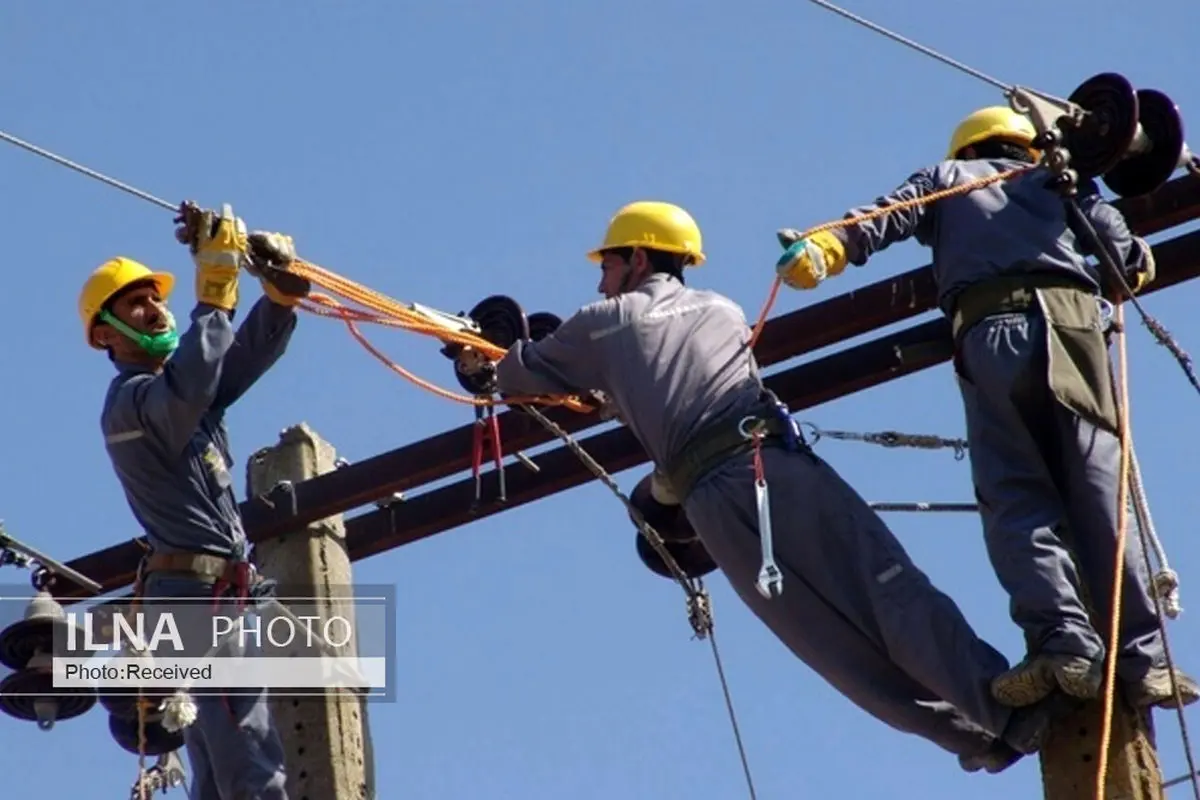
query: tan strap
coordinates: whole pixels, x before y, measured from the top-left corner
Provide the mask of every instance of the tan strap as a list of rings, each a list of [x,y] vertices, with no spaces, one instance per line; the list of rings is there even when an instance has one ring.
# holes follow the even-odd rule
[[[233,579],[237,560],[208,554],[188,553],[151,553],[146,556],[142,574],[147,575],[153,572],[175,572],[188,573],[214,581],[223,579],[229,581]]]
[[[723,420],[701,429],[662,470],[675,495],[681,502],[685,499],[696,481],[721,463],[739,454],[749,452],[753,449],[753,441],[745,436],[739,426],[739,420]],[[786,433],[785,423],[774,415],[764,415],[756,417],[763,425],[763,446],[778,446]]]
[[[1030,308],[1037,302],[1036,291],[1040,289],[1076,289],[1092,294],[1096,293],[1082,281],[1064,273],[1032,273],[998,277],[968,286],[956,297],[954,311],[951,317],[952,335],[956,341],[961,334],[984,318],[1000,314],[1021,312]]]

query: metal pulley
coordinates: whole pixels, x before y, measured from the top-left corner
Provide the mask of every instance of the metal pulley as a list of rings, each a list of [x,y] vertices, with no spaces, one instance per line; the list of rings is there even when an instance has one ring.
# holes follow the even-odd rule
[[[1080,178],[1100,178],[1117,196],[1130,197],[1151,193],[1167,182],[1174,171],[1184,166],[1197,170],[1196,160],[1185,142],[1184,127],[1179,109],[1167,95],[1154,89],[1135,89],[1127,79],[1116,73],[1100,73],[1080,84],[1065,102],[1020,88],[1011,92],[1010,103],[1015,110],[1029,117],[1040,135],[1035,145],[1047,152],[1049,166],[1057,173],[1072,171]],[[1055,152],[1056,143],[1067,152]]]
[[[186,771],[177,751],[172,751],[158,756],[156,763],[147,769],[131,789],[130,800],[144,800],[156,793],[160,792],[166,794],[169,789],[184,786],[186,782]]]
[[[504,295],[492,295],[480,301],[468,312],[462,315],[472,321],[477,327],[476,335],[504,350],[511,348],[517,341],[538,341],[558,328],[562,323],[562,319],[551,312],[537,312],[527,315],[521,305],[512,298]],[[464,390],[476,395],[491,394],[495,392],[495,373],[490,364],[478,365],[468,373],[464,368],[463,346],[456,343],[451,343],[442,348],[441,353],[455,362],[455,377]]]
[[[139,722],[136,713],[131,717],[114,714],[109,714],[109,730],[113,739],[121,748],[134,755],[159,756],[178,750],[184,746],[184,736],[182,731],[169,731],[162,725],[162,712],[158,711],[155,704],[150,704],[145,713],[143,730],[145,737],[144,747],[139,749]]]
[[[48,731],[59,721],[73,718],[88,712],[96,702],[98,696],[92,687],[55,687],[52,667],[53,647],[56,637],[62,636],[70,624],[61,605],[46,590],[39,590],[27,605],[24,618],[0,631],[0,662],[13,671],[0,682],[0,710],[14,718],[36,722],[40,729]]]
[[[630,496],[630,504],[639,511],[648,525],[658,532],[664,542],[665,549],[688,578],[697,578],[717,570],[717,565],[694,530],[681,505],[666,505],[654,499],[651,492],[652,474],[647,474],[635,487]],[[636,534],[635,546],[639,558],[650,571],[662,577],[675,578],[664,560],[639,530]],[[636,527],[636,523],[630,513],[630,520]]]

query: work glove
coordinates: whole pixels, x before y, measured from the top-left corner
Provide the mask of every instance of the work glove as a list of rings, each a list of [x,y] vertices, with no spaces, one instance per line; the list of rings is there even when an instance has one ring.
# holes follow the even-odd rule
[[[285,306],[294,306],[311,293],[311,281],[289,270],[296,260],[296,251],[292,237],[279,233],[264,231],[253,231],[248,236],[248,256],[245,265],[248,272],[258,278],[265,294],[274,303]]]
[[[1156,262],[1152,248],[1142,237],[1133,236],[1133,243],[1143,251],[1144,261],[1142,268],[1133,273],[1130,284],[1134,294],[1140,293],[1143,289],[1154,281],[1156,277]]]
[[[224,204],[219,215],[212,210],[202,209],[190,203],[185,203],[175,221],[181,226],[176,229],[176,239],[189,246],[196,269],[195,292],[197,301],[231,312],[237,306],[239,271],[245,259],[248,238],[244,221],[234,216],[231,204]]]
[[[784,228],[776,234],[786,250],[776,263],[776,272],[782,282],[794,289],[813,289],[826,278],[838,275],[845,269],[847,262],[845,247],[837,236],[829,231],[820,231],[804,238],[796,231]]]

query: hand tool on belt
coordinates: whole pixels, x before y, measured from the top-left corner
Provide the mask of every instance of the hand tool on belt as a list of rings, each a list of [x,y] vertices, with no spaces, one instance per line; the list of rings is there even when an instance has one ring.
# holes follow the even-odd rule
[[[798,424],[792,419],[786,406],[771,392],[764,390],[763,403],[759,409],[742,417],[736,422],[730,419],[721,419],[700,429],[662,471],[676,496],[682,503],[700,478],[729,459],[747,453],[754,453],[756,503],[762,552],[762,564],[757,583],[759,593],[769,599],[782,592],[782,574],[774,560],[769,495],[761,455],[762,447],[782,447],[787,450],[807,449]]]

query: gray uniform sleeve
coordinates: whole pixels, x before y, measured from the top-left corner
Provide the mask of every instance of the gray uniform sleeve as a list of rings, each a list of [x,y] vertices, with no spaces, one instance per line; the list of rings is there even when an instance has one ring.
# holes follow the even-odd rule
[[[928,243],[929,223],[929,205],[919,205],[891,211],[873,219],[833,231],[842,241],[846,247],[848,262],[862,267],[871,255],[885,249],[892,244],[903,241],[914,236],[923,244]],[[843,217],[848,218],[901,202],[925,196],[936,190],[935,168],[926,168],[916,172],[888,195],[878,198],[875,203],[851,209]]]
[[[205,304],[198,304],[190,314],[192,323],[180,339],[177,349],[159,374],[143,373],[127,381],[117,390],[105,422],[106,434],[119,433],[124,436],[143,435],[153,440],[172,457],[182,452],[215,399],[221,380],[223,361],[234,340],[234,332],[228,312]]]
[[[285,352],[297,324],[297,315],[293,308],[275,303],[264,295],[251,309],[245,320],[238,329],[234,341],[225,358],[216,395],[211,407],[223,410],[233,404],[261,378]]]
[[[1116,207],[1104,200],[1094,180],[1088,179],[1079,181],[1079,207],[1101,238],[1106,241],[1127,276],[1142,270],[1145,266],[1145,254],[1141,247],[1135,244],[1133,235],[1123,215]],[[1079,252],[1085,255],[1097,255],[1091,238],[1076,231]]]
[[[619,307],[614,300],[606,300],[584,307],[562,323],[556,331],[536,342],[516,342],[497,364],[498,391],[508,394],[560,394],[605,389],[602,370],[602,359],[597,357],[597,343],[609,329],[617,325]]]

